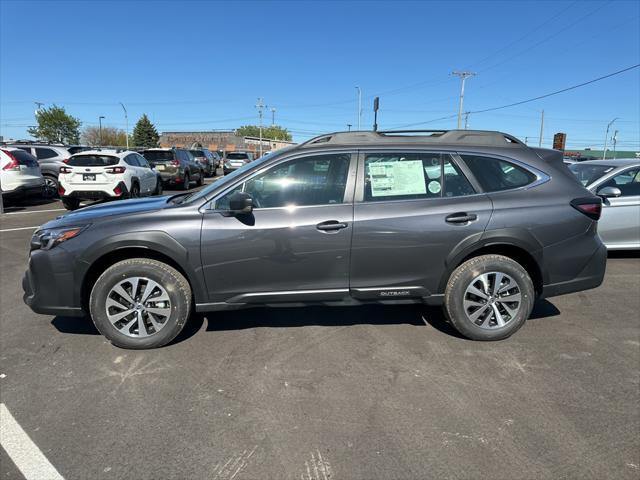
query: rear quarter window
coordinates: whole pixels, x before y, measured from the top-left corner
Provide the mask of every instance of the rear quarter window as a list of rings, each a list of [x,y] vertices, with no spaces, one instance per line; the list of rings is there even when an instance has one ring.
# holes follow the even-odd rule
[[[493,157],[463,154],[461,156],[485,192],[493,192],[506,190],[523,187],[532,183],[537,179],[536,175],[522,167],[507,161]]]

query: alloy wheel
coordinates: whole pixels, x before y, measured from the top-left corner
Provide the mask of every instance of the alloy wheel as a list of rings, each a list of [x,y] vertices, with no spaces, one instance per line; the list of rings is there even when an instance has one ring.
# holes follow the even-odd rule
[[[521,303],[521,290],[517,282],[510,276],[502,272],[487,272],[476,277],[470,282],[465,291],[463,302],[464,311],[468,319],[477,326],[486,329],[502,328],[516,317],[520,309]]]
[[[172,311],[171,301],[165,288],[155,281],[145,277],[131,277],[120,281],[109,291],[105,303],[107,318],[118,331],[127,336],[137,338],[147,337],[157,333],[166,326]]]

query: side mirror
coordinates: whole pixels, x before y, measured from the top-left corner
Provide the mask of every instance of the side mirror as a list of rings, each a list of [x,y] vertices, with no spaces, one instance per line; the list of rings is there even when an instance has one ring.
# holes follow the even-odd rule
[[[243,192],[234,192],[229,199],[229,209],[232,214],[237,215],[241,215],[248,214],[252,213],[253,207],[253,201],[252,197],[248,194]]]
[[[611,198],[620,197],[622,194],[621,190],[617,187],[607,186],[608,187],[604,187],[597,191],[597,195],[603,198]]]

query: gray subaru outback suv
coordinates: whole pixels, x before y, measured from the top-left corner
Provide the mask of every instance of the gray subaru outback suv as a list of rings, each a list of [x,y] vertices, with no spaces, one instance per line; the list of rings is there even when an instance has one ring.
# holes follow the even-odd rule
[[[530,315],[536,297],[548,297],[597,287],[603,280],[607,253],[596,231],[602,201],[584,188],[564,166],[561,152],[528,147],[514,137],[499,132],[455,131],[429,132],[344,132],[324,135],[257,160],[198,192],[92,206],[62,216],[40,227],[32,237],[29,267],[23,280],[24,300],[36,313],[69,316],[89,315],[100,332],[117,346],[140,349],[162,346],[177,337],[193,310],[200,312],[255,306],[314,304],[339,305],[423,303],[442,306],[453,326],[466,337],[479,340],[502,340],[517,331]]]

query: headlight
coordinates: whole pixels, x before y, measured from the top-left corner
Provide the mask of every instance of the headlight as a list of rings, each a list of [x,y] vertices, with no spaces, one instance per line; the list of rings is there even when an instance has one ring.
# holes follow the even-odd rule
[[[40,249],[43,250],[48,250],[61,243],[75,237],[88,227],[90,225],[83,225],[85,226],[64,227],[40,230],[36,231],[32,237],[30,246],[32,250]]]

